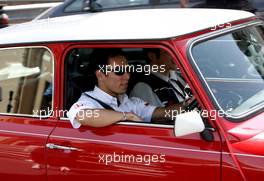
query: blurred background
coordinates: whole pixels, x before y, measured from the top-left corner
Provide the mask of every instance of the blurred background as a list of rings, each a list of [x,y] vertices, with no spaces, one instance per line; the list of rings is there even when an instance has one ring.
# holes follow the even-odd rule
[[[4,0],[6,1],[0,0],[0,14],[4,14],[8,16],[8,20],[10,25],[24,22],[29,21],[33,19],[40,14],[46,10],[50,8],[58,5],[62,3],[62,0]]]
[[[153,8],[211,8],[234,9],[238,9],[252,12],[263,18],[264,18],[264,0],[64,0],[66,1],[60,0],[0,0],[0,28],[1,28],[15,24],[30,21],[34,19],[40,19],[71,15],[74,14],[79,14],[113,10],[120,9],[130,9]]]

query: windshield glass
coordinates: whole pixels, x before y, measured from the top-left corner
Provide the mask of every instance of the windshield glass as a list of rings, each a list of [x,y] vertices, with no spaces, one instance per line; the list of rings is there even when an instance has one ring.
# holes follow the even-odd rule
[[[236,118],[243,117],[264,107],[264,102],[264,30],[263,26],[256,26],[254,27],[249,27],[212,39],[196,44],[192,49],[192,55],[197,66],[210,90],[215,101],[219,108],[225,111],[227,115]]]

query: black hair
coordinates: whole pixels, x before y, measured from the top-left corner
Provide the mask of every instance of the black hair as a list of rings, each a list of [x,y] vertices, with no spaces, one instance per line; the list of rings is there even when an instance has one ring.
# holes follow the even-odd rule
[[[98,70],[100,70],[100,67],[107,67],[105,66],[109,64],[109,58],[110,58],[122,55],[123,56],[125,56],[123,50],[119,48],[97,48],[96,50],[95,48],[89,58],[93,68],[92,67],[92,71],[95,73]]]
[[[160,49],[158,48],[144,48],[143,51],[144,56],[148,64],[149,63],[150,63],[151,60],[149,59],[148,54],[149,53],[154,53],[157,58],[159,59],[160,57]]]

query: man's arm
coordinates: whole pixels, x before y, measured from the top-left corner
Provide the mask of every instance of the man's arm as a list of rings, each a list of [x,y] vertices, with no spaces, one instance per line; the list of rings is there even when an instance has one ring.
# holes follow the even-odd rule
[[[163,108],[165,107],[157,107],[153,113],[152,116],[152,121],[167,120],[171,120],[172,118],[172,113],[173,115],[178,114],[180,114],[183,109],[184,111],[183,106],[183,104],[181,103],[171,106]]]
[[[93,127],[103,127],[111,125],[120,121],[130,120],[131,121],[142,121],[142,119],[136,115],[132,113],[126,113],[103,109],[85,109],[79,111],[76,116],[76,120],[82,125],[85,125]],[[92,115],[91,113],[92,111]]]
[[[163,120],[171,120],[175,115],[180,114],[184,111],[187,106],[195,100],[195,97],[192,97],[192,98],[188,100],[181,103],[175,104],[171,106],[163,108],[164,107],[157,107],[154,111],[152,115],[152,120],[154,121],[162,119]]]

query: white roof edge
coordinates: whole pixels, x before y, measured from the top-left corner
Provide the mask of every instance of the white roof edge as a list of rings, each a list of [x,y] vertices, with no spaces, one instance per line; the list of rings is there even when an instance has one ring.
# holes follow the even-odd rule
[[[11,26],[0,30],[0,44],[9,44],[33,42],[31,43],[42,42],[69,41],[120,40],[165,39],[180,36],[212,27],[218,24],[222,24],[248,18],[255,16],[254,14],[248,12],[235,10],[203,9],[151,9],[146,10],[138,10],[116,11],[83,14],[35,21],[18,25]]]

